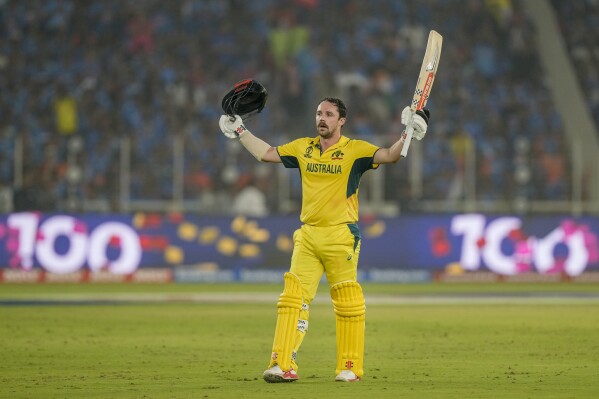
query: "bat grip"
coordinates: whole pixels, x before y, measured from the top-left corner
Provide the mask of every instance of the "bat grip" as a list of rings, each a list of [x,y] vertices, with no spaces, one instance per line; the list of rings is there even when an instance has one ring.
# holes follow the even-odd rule
[[[413,121],[413,113],[411,113],[410,119],[406,125],[406,135],[405,140],[403,144],[402,149],[400,154],[402,158],[407,156],[407,153],[411,143],[414,130]]]

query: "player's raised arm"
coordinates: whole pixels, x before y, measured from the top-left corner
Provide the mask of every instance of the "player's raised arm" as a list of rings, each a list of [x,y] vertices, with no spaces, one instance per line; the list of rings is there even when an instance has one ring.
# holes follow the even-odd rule
[[[380,148],[375,154],[373,161],[376,164],[395,163],[401,159],[401,153],[406,137],[405,130],[404,132],[399,140],[394,143],[390,148]],[[428,109],[425,108],[416,112],[413,117],[413,125],[414,129],[413,138],[420,140],[425,136],[427,130],[430,113]],[[403,111],[402,110],[401,120],[404,125],[408,123],[410,116],[410,107],[405,107]]]
[[[258,161],[265,162],[281,162],[281,159],[276,149],[254,135],[245,127],[244,122],[250,116],[261,112],[265,106],[268,96],[268,94],[264,86],[257,81],[252,79],[245,79],[236,83],[224,96],[221,103],[222,108],[224,112],[219,121],[219,125],[221,130],[225,136],[232,139],[239,138],[242,144]]]
[[[242,119],[238,114],[231,117],[227,115],[221,115],[219,122],[219,126],[223,134],[227,137],[232,139],[239,138],[242,144],[258,161],[265,162],[281,162],[281,159],[276,149],[261,139],[253,135],[245,126]]]

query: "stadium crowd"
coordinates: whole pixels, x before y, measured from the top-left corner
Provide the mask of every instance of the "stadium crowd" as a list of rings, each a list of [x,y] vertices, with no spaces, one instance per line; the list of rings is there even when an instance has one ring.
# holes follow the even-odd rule
[[[574,67],[577,73],[581,88],[586,96],[588,106],[596,125],[599,125],[599,1],[591,0],[583,0],[571,2],[552,0],[555,11],[559,17],[557,19],[568,50],[573,62]],[[575,20],[580,22],[573,24],[567,22]]]
[[[220,98],[235,81],[252,76],[268,87],[269,99],[264,113],[248,122],[249,128],[274,146],[297,137],[314,135],[313,115],[318,99],[327,94],[344,98],[349,111],[345,134],[382,145],[394,142],[401,133],[400,111],[410,101],[430,28],[437,29],[445,38],[441,65],[429,105],[432,115],[430,132],[421,146],[424,157],[422,198],[434,200],[463,199],[468,154],[475,153],[477,199],[498,200],[514,198],[560,200],[569,198],[568,161],[561,122],[548,93],[534,48],[534,28],[516,0],[406,0],[282,0],[186,0],[176,1],[144,0],[50,0],[28,1],[8,0],[0,2],[0,187],[13,190],[15,208],[68,209],[68,199],[108,200],[118,212],[123,142],[130,143],[131,199],[170,199],[173,195],[174,163],[183,158],[185,200],[205,201],[232,197],[251,183],[265,195],[269,210],[278,211],[276,167],[261,165],[219,133]],[[384,168],[387,199],[405,204],[409,210],[415,195],[407,182],[408,167],[399,165]],[[23,171],[15,171],[15,154],[23,153]]]

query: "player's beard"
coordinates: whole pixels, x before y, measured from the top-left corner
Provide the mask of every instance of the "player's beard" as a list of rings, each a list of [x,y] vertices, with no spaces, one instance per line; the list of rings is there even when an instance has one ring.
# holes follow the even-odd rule
[[[317,125],[317,130],[320,137],[324,139],[328,139],[332,137],[334,131],[332,130],[327,126],[326,127],[322,126],[320,125],[321,124]]]

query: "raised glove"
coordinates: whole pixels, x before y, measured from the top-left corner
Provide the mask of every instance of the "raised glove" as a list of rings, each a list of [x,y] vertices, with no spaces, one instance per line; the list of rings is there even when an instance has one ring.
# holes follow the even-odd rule
[[[234,117],[227,115],[221,115],[219,122],[219,126],[223,134],[227,137],[233,139],[239,137],[243,132],[247,130],[244,125],[242,118],[238,115],[234,115]]]
[[[426,108],[421,109],[423,110],[418,110],[413,116],[413,122],[414,132],[412,137],[418,140],[422,140],[426,134],[427,130],[428,122],[430,115],[430,111]],[[411,111],[409,106],[406,106],[403,110],[401,116],[401,121],[405,126],[409,121]]]

